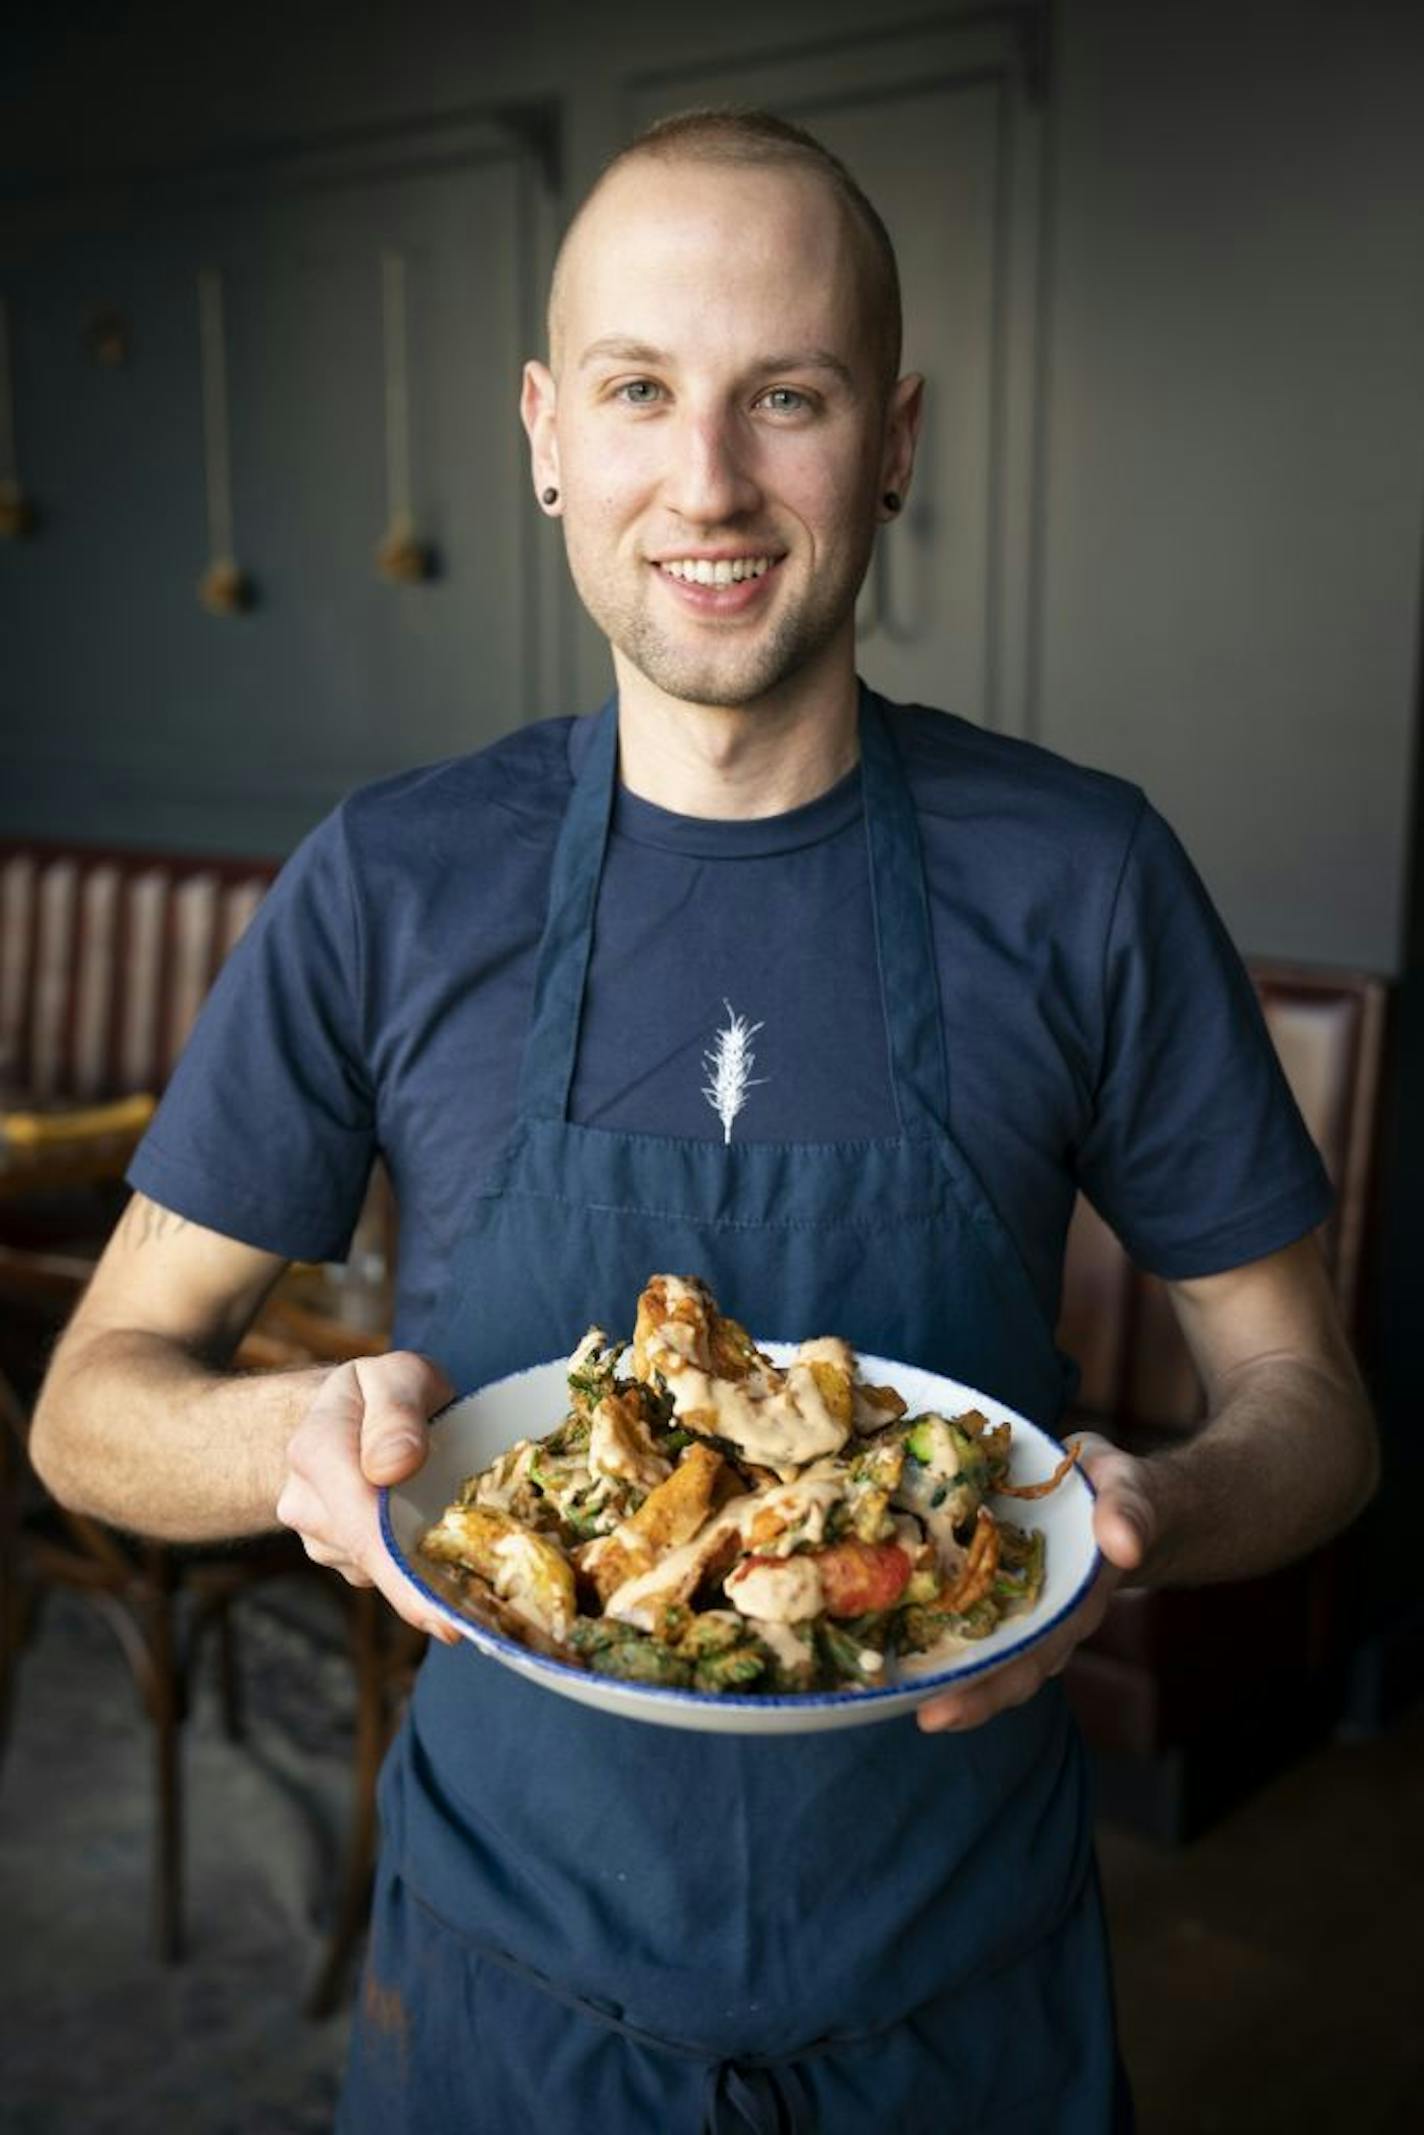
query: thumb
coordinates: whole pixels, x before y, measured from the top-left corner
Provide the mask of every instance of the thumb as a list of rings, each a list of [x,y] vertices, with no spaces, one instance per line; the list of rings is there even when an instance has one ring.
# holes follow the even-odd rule
[[[368,1482],[387,1486],[405,1480],[423,1464],[428,1451],[428,1416],[449,1398],[448,1382],[429,1360],[407,1352],[396,1352],[385,1356],[359,1360],[357,1366],[363,1400],[360,1442],[360,1465]]]
[[[1095,1539],[1104,1558],[1125,1573],[1140,1569],[1156,1537],[1156,1515],[1151,1499],[1134,1471],[1137,1463],[1113,1463],[1109,1472],[1094,1478],[1099,1493],[1094,1518]]]
[[[1157,1507],[1147,1484],[1144,1463],[1092,1431],[1078,1434],[1081,1464],[1096,1493],[1093,1522],[1095,1544],[1108,1563],[1123,1573],[1139,1570],[1158,1537]]]

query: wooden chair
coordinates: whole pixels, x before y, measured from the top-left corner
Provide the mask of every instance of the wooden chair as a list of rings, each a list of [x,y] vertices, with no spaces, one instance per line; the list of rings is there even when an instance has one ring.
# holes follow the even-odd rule
[[[1131,1589],[1117,1594],[1101,1630],[1072,1657],[1065,1682],[1097,1762],[1100,1797],[1106,1812],[1166,1840],[1188,1838],[1330,1722],[1338,1672],[1350,1640],[1349,1577],[1356,1541],[1350,1538],[1266,1578],[1194,1590]],[[1336,1206],[1320,1238],[1344,1322],[1358,1350],[1366,1346],[1381,1080],[1385,1056],[1388,992],[1383,982],[1367,975],[1256,963],[1251,972],[1283,1067],[1336,1188]],[[1147,1451],[1190,1433],[1203,1414],[1204,1395],[1161,1282],[1133,1266],[1107,1225],[1080,1201],[1070,1234],[1058,1341],[1083,1372],[1073,1423],[1091,1426],[1132,1449]]]
[[[182,1548],[122,1535],[101,1522],[68,1512],[53,1502],[27,1462],[28,1404],[0,1367],[0,1756],[3,1752],[20,1659],[46,1592],[59,1586],[84,1596],[118,1639],[152,1728],[154,1815],[153,1946],[169,1962],[181,1957],[184,1943],[182,1734],[197,1672],[210,1645],[215,1645],[223,1725],[230,1740],[242,1739],[243,1720],[235,1613],[241,1597],[274,1578],[298,1575],[317,1582],[343,1616],[352,1659],[356,1702],[351,1819],[328,1949],[308,2005],[313,2016],[327,2016],[337,2005],[366,1918],[375,1845],[375,1786],[379,1764],[426,1640],[397,1620],[373,1590],[355,1589],[311,1563],[295,1534],[281,1533],[248,1544]],[[320,1313],[313,1301],[320,1289],[297,1278],[290,1299],[279,1292],[238,1351],[238,1367],[255,1371],[340,1361],[385,1347],[384,1335]],[[75,1255],[35,1253],[0,1246],[0,1314],[24,1307],[58,1330],[92,1271],[92,1261]]]
[[[102,1523],[60,1508],[44,1492],[27,1461],[28,1413],[9,1379],[0,1374],[0,1754],[5,1747],[19,1660],[45,1592],[60,1586],[85,1598],[115,1635],[151,1725],[154,1793],[154,1857],[151,1904],[154,1946],[167,1962],[180,1958],[183,1947],[183,1844],[182,1733],[198,1665],[211,1636],[216,1642],[223,1725],[230,1740],[242,1739],[243,1721],[232,1609],[237,1598],[258,1582],[297,1569],[307,1561],[295,1536],[285,1534],[244,1549],[180,1549],[122,1536]]]

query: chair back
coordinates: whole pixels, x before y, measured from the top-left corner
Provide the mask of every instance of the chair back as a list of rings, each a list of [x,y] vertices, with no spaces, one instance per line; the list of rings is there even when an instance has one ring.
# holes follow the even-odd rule
[[[247,925],[276,871],[276,861],[214,858],[21,841],[0,841],[0,1091],[22,1092],[26,1099],[86,1101],[163,1088],[215,972]]]
[[[1267,1026],[1290,1085],[1336,1191],[1335,1205],[1320,1238],[1344,1324],[1358,1347],[1362,1333],[1367,1250],[1376,1179],[1380,1092],[1388,994],[1385,982],[1371,975],[1261,962],[1250,967]],[[1162,1280],[1136,1268],[1102,1218],[1080,1196],[1070,1226],[1058,1340],[1081,1368],[1077,1414],[1125,1429],[1180,1430],[1195,1424],[1202,1412],[1204,1395]]]

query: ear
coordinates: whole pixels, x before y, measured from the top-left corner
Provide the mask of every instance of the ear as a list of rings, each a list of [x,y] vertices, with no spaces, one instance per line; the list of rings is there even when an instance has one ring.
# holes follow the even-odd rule
[[[556,424],[557,385],[549,369],[540,362],[531,359],[524,367],[520,404],[521,418],[529,440],[533,485],[542,509],[556,516],[561,506],[542,504],[543,493],[550,488],[561,492]]]
[[[886,411],[883,450],[878,494],[883,498],[887,492],[895,492],[903,499],[908,496],[923,413],[925,380],[921,374],[909,374],[898,381],[892,391]],[[896,515],[882,507],[879,516],[887,522]]]

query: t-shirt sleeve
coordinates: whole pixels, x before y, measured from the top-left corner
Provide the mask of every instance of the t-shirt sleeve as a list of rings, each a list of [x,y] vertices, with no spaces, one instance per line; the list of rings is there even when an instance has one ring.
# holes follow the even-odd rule
[[[374,1108],[361,1043],[362,943],[340,810],[315,830],[289,860],[219,973],[128,1173],[130,1185],[180,1215],[245,1243],[295,1259],[318,1261],[344,1258],[363,1198],[374,1154]]]
[[[1091,1123],[1076,1155],[1079,1184],[1139,1265],[1170,1280],[1221,1272],[1277,1250],[1310,1231],[1330,1213],[1332,1190],[1276,1056],[1250,979],[1191,863],[1167,824],[1144,803],[1128,847],[1108,934],[1103,971],[1103,1055]]]

